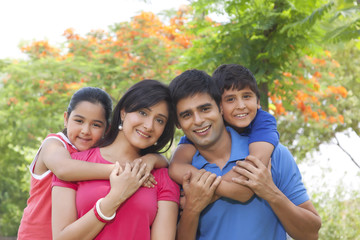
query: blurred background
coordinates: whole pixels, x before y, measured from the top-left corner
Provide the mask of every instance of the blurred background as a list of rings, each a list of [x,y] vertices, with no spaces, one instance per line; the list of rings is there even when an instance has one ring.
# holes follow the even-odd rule
[[[295,157],[310,195],[323,220],[319,239],[360,239],[360,139],[359,135],[360,103],[360,1],[337,0],[333,1],[317,0],[258,0],[254,1],[220,0],[132,0],[75,1],[13,0],[0,2],[0,153],[0,237],[15,237],[28,195],[30,180],[28,168],[41,142],[48,133],[61,131],[63,124],[63,115],[72,94],[81,87],[94,86],[102,88],[108,92],[116,102],[130,85],[145,78],[157,79],[167,83],[184,70],[198,68],[211,74],[220,65],[226,63],[237,63],[249,68],[255,75],[262,95],[261,106],[276,117],[282,143],[289,148]],[[179,131],[174,139],[178,141],[182,133]]]

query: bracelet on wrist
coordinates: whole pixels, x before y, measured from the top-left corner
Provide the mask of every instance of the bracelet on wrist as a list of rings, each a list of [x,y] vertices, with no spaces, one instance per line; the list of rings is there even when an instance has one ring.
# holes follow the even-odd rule
[[[103,199],[104,198],[100,198],[96,203],[94,208],[94,212],[97,219],[102,222],[105,223],[113,222],[116,215],[116,211],[112,216],[108,217],[107,217],[101,212],[100,207],[100,203]]]

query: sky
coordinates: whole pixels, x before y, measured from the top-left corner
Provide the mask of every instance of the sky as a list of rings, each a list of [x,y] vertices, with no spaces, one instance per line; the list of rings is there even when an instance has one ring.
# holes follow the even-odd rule
[[[0,0],[0,59],[9,58],[24,58],[24,57],[17,45],[22,41],[43,40],[48,40],[50,44],[55,45],[64,41],[65,39],[62,35],[67,28],[73,28],[75,32],[82,35],[93,30],[102,29],[106,30],[111,25],[118,22],[127,21],[142,10],[157,13],[163,10],[172,8],[176,9],[180,6],[189,2],[184,0],[101,0],[23,0]],[[327,188],[332,188],[342,180],[344,188],[355,189],[360,189],[360,171],[344,152],[333,143],[321,145],[319,153],[315,153],[306,163],[299,164],[299,168],[303,175],[303,179],[310,191],[324,191],[323,184],[327,184]],[[360,165],[360,138],[355,134],[349,131],[348,135],[342,134],[337,135],[341,144]],[[281,135],[281,129],[279,131]]]

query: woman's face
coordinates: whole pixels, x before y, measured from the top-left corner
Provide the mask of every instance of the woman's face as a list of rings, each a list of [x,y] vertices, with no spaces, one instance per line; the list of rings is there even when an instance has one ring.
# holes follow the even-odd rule
[[[168,120],[168,107],[166,101],[162,101],[148,108],[143,108],[136,111],[127,113],[123,109],[121,112],[121,117],[123,124],[123,132],[129,143],[138,149],[144,149],[153,145],[157,142],[159,138],[162,134],[165,128],[166,124]]]

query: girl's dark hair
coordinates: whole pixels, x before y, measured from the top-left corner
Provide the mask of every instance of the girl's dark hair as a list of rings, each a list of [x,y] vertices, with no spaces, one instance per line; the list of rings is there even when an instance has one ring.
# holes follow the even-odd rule
[[[105,113],[106,125],[106,129],[109,127],[110,119],[112,111],[112,106],[113,104],[110,95],[103,90],[99,88],[93,87],[83,87],[73,94],[67,109],[68,117],[69,117],[72,111],[76,108],[78,104],[84,101],[86,101],[95,104],[100,103],[104,109]],[[66,128],[62,131],[66,136],[67,134],[67,129]]]
[[[174,114],[172,110],[172,104],[169,90],[166,85],[156,80],[145,79],[135,84],[126,91],[116,106],[114,110],[109,130],[103,140],[99,145],[103,147],[107,146],[113,143],[119,132],[118,127],[121,122],[121,109],[128,113],[133,112],[145,108],[149,108],[164,100],[167,104],[168,110],[168,119],[164,131],[158,140],[157,145],[153,145],[145,149],[142,149],[140,153],[142,155],[149,153],[158,153],[170,142],[167,148],[160,153],[166,152],[170,147],[172,143],[175,130],[174,118]]]

